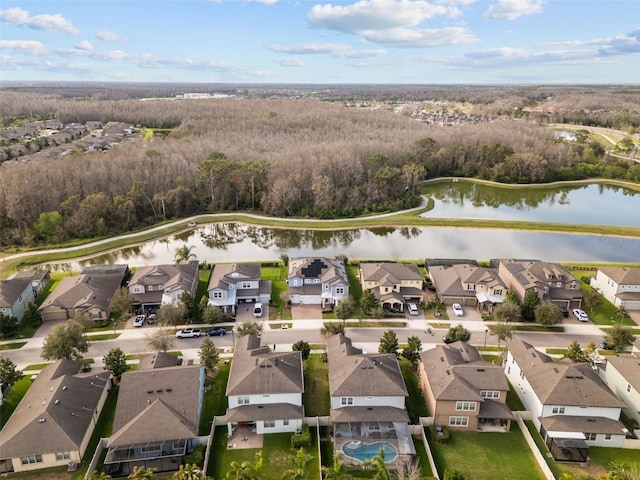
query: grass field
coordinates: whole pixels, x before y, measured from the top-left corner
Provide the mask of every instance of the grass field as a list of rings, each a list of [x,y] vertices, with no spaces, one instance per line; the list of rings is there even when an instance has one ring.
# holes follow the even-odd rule
[[[327,363],[322,361],[322,354],[313,354],[305,361],[304,370],[304,392],[303,401],[305,414],[310,417],[329,415],[330,407],[330,400]]]
[[[447,469],[456,469],[462,472],[467,478],[477,480],[493,480],[498,479],[521,480],[544,480],[543,475],[528,447],[518,425],[514,422],[509,433],[475,432],[467,432],[451,431],[449,443],[444,445],[431,441],[431,447],[438,470],[442,476]]]

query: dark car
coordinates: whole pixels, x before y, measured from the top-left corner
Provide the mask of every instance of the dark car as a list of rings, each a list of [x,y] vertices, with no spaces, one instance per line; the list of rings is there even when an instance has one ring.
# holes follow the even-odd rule
[[[443,340],[445,344],[449,344],[454,342],[454,340],[449,338],[449,337],[445,335],[444,337],[443,335]]]
[[[226,335],[227,331],[223,328],[214,328],[209,330],[206,333],[207,336],[222,336]]]
[[[611,345],[604,341],[598,344],[601,349],[609,350],[613,350],[614,348],[615,347]]]

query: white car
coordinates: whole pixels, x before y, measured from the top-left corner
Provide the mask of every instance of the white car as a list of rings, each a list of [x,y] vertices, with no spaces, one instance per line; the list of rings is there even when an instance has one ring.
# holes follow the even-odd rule
[[[457,303],[454,303],[452,306],[453,311],[456,317],[457,316],[461,317],[465,314],[461,305]]]
[[[573,309],[573,313],[577,320],[581,322],[588,322],[589,320],[588,315],[583,310],[579,309]]]
[[[146,318],[145,315],[136,315],[133,322],[134,327],[142,327]]]
[[[417,305],[413,303],[408,303],[407,305],[408,311],[410,315],[418,315],[419,313],[419,311]]]
[[[263,311],[263,304],[261,303],[256,303],[254,307],[253,312],[254,317],[258,318],[262,317]]]

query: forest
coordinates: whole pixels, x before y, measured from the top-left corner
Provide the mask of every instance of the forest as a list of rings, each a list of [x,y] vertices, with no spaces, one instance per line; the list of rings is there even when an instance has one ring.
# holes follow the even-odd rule
[[[605,126],[633,134],[640,125],[640,91],[631,87],[489,86],[235,86],[70,84],[60,85],[2,85],[1,117],[4,129],[52,119],[65,123],[126,122],[135,126],[136,134],[108,150],[88,153],[76,150],[56,160],[40,155],[46,150],[0,163],[0,247],[56,244],[76,239],[108,236],[164,221],[200,213],[253,211],[275,216],[333,218],[396,210],[419,205],[421,181],[444,176],[472,177],[508,183],[533,183],[605,177],[640,183],[640,164],[610,155],[602,144],[583,133],[573,141],[558,139],[547,124],[555,122]],[[224,94],[223,98],[176,100],[175,96],[185,92]]]

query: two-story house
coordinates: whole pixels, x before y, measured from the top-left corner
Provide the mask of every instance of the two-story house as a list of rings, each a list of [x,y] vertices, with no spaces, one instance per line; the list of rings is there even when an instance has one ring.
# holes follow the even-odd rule
[[[640,267],[604,267],[598,269],[596,276],[591,278],[590,285],[600,293],[615,306],[623,308],[626,310],[640,310]]]
[[[30,279],[26,278],[13,278],[6,280],[0,280],[0,313],[9,317],[14,316],[21,322],[28,303],[34,300],[36,295]]]
[[[227,386],[228,409],[226,415],[229,436],[231,437],[237,428],[248,428],[257,434],[288,432],[300,431],[304,415],[302,397],[304,390],[303,365],[300,351],[286,352],[276,352],[271,350],[269,346],[262,346],[260,337],[252,335],[239,337],[236,343]]]
[[[503,302],[507,291],[507,287],[494,268],[482,267],[473,262],[466,263],[427,261],[428,274],[434,285],[439,301],[447,306],[455,303],[471,306],[478,306],[481,311],[491,312],[494,306]]]
[[[409,301],[421,302],[423,297],[423,286],[424,278],[418,266],[414,264],[388,263],[361,263],[359,273],[363,291],[368,289],[372,291],[385,310],[404,311],[404,304]]]
[[[237,264],[216,264],[211,275],[208,286],[208,292],[209,304],[220,307],[226,314],[234,315],[239,304],[262,302],[269,303],[271,292],[271,280],[261,280],[261,263],[239,263]]]
[[[28,471],[53,467],[66,467],[72,462],[79,466],[86,451],[93,432],[107,397],[110,386],[110,372],[94,373],[82,373],[82,364],[68,360],[60,360],[46,366],[37,376],[0,433],[0,473]]]
[[[149,312],[154,311],[163,305],[178,302],[183,293],[188,293],[195,298],[199,278],[198,273],[198,260],[193,260],[188,262],[170,265],[143,266],[136,269],[129,282],[128,288],[132,298],[132,306],[135,311],[142,312]]]
[[[620,400],[624,403],[623,411],[629,418],[634,420],[636,425],[640,425],[640,358],[634,353],[630,355],[613,356],[607,357],[606,363],[597,365],[597,370],[599,375]]]
[[[16,273],[13,278],[26,278],[30,280],[34,290],[36,297],[41,294],[48,285],[51,280],[50,271],[46,269],[27,269]]]
[[[127,476],[133,472],[134,467],[155,468],[160,472],[178,470],[185,458],[198,444],[198,430],[202,409],[205,379],[205,368],[200,365],[177,365],[177,356],[162,352],[147,355],[140,360],[136,370],[122,373],[112,433],[108,442],[108,448],[104,463],[106,473],[112,476]]]
[[[434,419],[435,424],[455,429],[474,431],[509,431],[513,416],[506,403],[507,393],[509,389],[507,380],[501,367],[484,361],[476,348],[465,342],[458,341],[447,345],[440,345],[421,353],[421,361],[419,365],[419,373],[420,383],[425,396],[429,413]]]
[[[106,320],[108,316],[108,309],[111,298],[122,285],[129,272],[127,265],[114,265],[112,266],[93,266],[85,267],[80,275],[64,277],[39,308],[43,321],[54,320],[63,320],[75,318],[78,313],[83,312],[89,315],[91,320]]]
[[[357,451],[367,445],[380,443],[380,447],[384,448],[388,459],[393,460],[398,455],[415,455],[415,449],[409,429],[409,419],[405,406],[405,400],[408,394],[396,356],[392,354],[366,353],[353,345],[350,339],[342,334],[331,336],[327,341],[327,351],[331,410],[330,415],[335,453],[345,461],[351,464],[359,462]]]
[[[494,259],[490,263],[497,268],[499,276],[508,288],[512,289],[522,301],[528,291],[532,290],[536,292],[541,301],[550,301],[564,309],[569,310],[581,307],[583,297],[580,288],[580,281],[560,264],[536,260]]]
[[[319,304],[323,309],[334,306],[349,295],[349,283],[344,262],[342,259],[334,257],[312,258],[307,257],[291,259],[288,266],[287,282],[291,304]]]
[[[532,420],[553,456],[557,460],[586,462],[589,446],[614,447],[621,447],[626,435],[626,430],[619,420],[623,404],[611,391],[588,363],[575,363],[568,359],[557,361],[537,350],[530,344],[520,340],[511,340],[509,344],[507,357],[504,367],[506,375],[523,404],[532,414]]]

